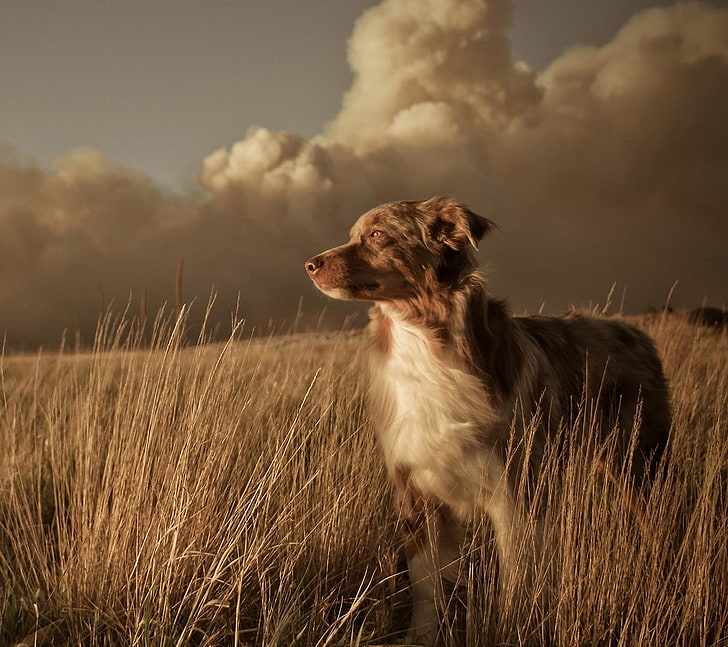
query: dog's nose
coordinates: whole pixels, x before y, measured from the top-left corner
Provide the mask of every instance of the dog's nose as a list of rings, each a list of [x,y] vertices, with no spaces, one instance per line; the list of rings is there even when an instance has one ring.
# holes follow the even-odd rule
[[[308,273],[312,275],[316,273],[320,268],[323,264],[323,260],[319,255],[310,259],[305,263],[305,267]]]

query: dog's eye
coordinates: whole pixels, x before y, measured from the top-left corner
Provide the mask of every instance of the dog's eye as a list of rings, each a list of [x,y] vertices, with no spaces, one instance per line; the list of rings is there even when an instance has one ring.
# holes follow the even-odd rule
[[[373,238],[377,238],[381,237],[382,233],[380,230],[375,230],[370,233],[370,237]]]

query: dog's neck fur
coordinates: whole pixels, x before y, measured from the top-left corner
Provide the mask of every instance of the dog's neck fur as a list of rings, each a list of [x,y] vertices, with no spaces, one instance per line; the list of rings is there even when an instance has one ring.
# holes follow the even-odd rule
[[[511,395],[522,364],[518,341],[518,330],[502,301],[491,299],[488,295],[483,274],[476,268],[468,264],[459,268],[450,265],[443,271],[429,273],[413,298],[378,303],[370,311],[370,331],[374,348],[385,355],[397,352],[392,343],[392,326],[403,324],[416,327],[424,333],[433,354],[441,359],[452,358],[470,373],[482,380],[490,392],[501,400]]]

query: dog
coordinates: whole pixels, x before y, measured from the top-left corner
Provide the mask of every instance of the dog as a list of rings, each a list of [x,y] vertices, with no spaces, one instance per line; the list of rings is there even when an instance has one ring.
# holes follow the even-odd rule
[[[635,480],[649,480],[666,445],[670,423],[668,390],[660,360],[649,336],[622,322],[579,315],[512,317],[503,302],[490,297],[475,255],[479,242],[495,225],[450,197],[434,197],[428,200],[391,202],[367,211],[351,228],[349,242],[312,257],[304,267],[318,290],[335,299],[373,302],[368,329],[371,413],[405,528],[405,546],[413,605],[408,641],[426,645],[437,644],[442,618],[442,582],[455,579],[465,523],[487,517],[494,530],[500,580],[506,581],[517,560],[516,551],[527,525],[506,449],[529,446],[519,460],[537,474],[546,440],[563,424],[573,423],[584,398],[597,403],[597,413],[607,429],[619,428],[622,451],[633,451],[631,470]],[[528,444],[524,435],[537,422]],[[636,440],[629,435],[637,421]]]

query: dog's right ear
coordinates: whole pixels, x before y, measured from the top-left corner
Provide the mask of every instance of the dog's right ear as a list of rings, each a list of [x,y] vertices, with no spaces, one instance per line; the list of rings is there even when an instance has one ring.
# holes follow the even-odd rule
[[[457,251],[462,251],[469,245],[477,250],[479,241],[496,226],[488,219],[475,213],[451,197],[440,197],[436,196],[418,204],[418,209],[432,218],[428,228],[431,238],[440,242]]]

